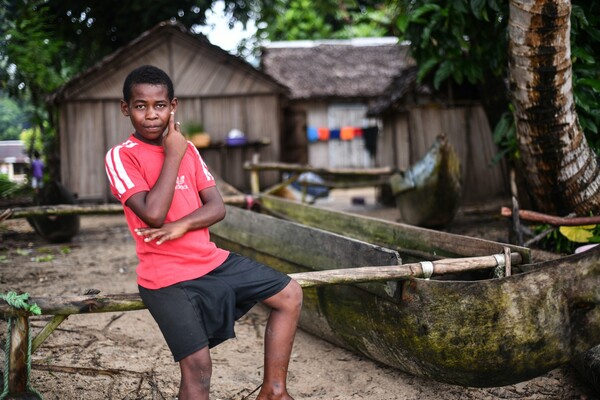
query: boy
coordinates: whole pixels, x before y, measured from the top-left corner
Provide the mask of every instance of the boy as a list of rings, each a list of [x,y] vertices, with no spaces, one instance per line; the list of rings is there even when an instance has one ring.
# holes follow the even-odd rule
[[[125,79],[121,104],[121,112],[129,118],[135,130],[127,141],[111,149],[106,156],[105,165],[113,194],[123,203],[126,219],[136,241],[138,285],[141,297],[160,328],[181,371],[179,400],[208,399],[212,369],[209,348],[235,336],[234,322],[260,301],[271,309],[265,335],[264,378],[257,399],[292,399],[286,388],[287,371],[302,301],[301,287],[286,275],[249,259],[216,247],[209,239],[208,227],[225,217],[225,207],[213,178],[195,147],[183,137],[174,118],[178,103],[171,80],[165,72],[155,67],[146,65],[133,70]]]

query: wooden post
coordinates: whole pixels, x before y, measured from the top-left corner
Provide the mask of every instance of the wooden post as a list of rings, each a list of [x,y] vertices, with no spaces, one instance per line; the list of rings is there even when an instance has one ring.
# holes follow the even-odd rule
[[[513,195],[512,200],[512,204],[513,210],[512,215],[513,229],[515,237],[515,244],[522,246],[523,244],[523,235],[520,222],[519,213],[519,207],[517,199]]]
[[[512,274],[511,254],[511,251],[509,247],[504,247],[505,267],[505,276],[511,276]]]
[[[29,377],[28,364],[30,360],[28,356],[29,336],[29,329],[28,316],[12,317],[12,322],[10,332],[10,350],[8,355],[9,359],[9,364],[8,371],[4,371],[8,374],[8,393],[5,399],[24,400],[42,400],[40,396],[36,394],[28,391]]]
[[[251,192],[253,195],[257,195],[260,191],[259,176],[259,170],[255,168],[254,168],[252,169],[251,170]],[[254,164],[258,162],[258,155],[256,154],[254,155],[253,156],[253,162]]]

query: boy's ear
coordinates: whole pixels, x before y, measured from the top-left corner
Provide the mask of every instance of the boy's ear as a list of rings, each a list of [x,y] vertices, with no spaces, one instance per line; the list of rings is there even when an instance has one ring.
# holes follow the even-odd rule
[[[131,116],[130,115],[128,104],[123,100],[120,101],[120,106],[122,114],[127,117]]]
[[[178,101],[177,97],[174,97],[171,101],[171,111],[176,111],[178,103]]]

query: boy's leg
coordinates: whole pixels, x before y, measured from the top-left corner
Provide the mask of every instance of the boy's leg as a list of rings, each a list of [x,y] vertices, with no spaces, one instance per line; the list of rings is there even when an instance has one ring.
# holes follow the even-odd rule
[[[257,400],[284,400],[289,400],[293,398],[287,393],[286,383],[288,368],[302,303],[302,289],[296,281],[292,280],[284,289],[277,294],[262,302],[272,309],[267,323],[265,335],[264,376],[262,385]]]
[[[208,345],[201,349],[180,360],[179,362],[181,373],[181,382],[178,396],[178,400],[209,400],[210,383],[212,371],[212,363]]]

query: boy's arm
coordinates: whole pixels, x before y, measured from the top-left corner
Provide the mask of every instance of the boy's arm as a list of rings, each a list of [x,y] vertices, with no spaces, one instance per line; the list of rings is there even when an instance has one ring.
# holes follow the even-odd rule
[[[165,224],[159,228],[142,228],[136,229],[136,233],[141,236],[145,236],[145,241],[148,242],[155,240],[158,245],[168,240],[173,240],[182,237],[186,232],[202,228],[206,228],[223,219],[226,212],[224,203],[216,185],[202,190],[199,193],[203,206],[178,220]]]
[[[149,226],[154,227],[158,227],[162,226],[171,205],[175,189],[175,185],[180,163],[187,149],[188,144],[187,141],[177,129],[174,123],[174,112],[170,115],[168,132],[163,138],[162,142],[165,153],[165,160],[160,175],[155,184],[150,191],[139,192],[131,196],[126,202],[126,206],[130,207],[137,216]]]

